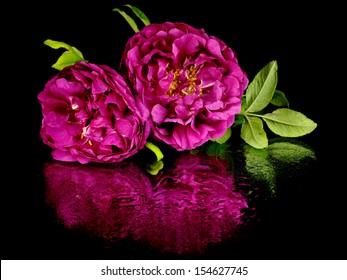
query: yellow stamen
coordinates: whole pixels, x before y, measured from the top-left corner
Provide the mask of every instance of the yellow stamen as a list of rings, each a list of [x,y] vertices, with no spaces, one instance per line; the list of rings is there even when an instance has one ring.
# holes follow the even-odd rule
[[[173,81],[171,83],[167,95],[171,97],[177,94],[179,94],[181,97],[193,94],[196,92],[196,88],[197,84],[196,83],[197,79],[196,77],[199,70],[202,66],[198,67],[194,65],[190,65],[187,69],[173,69],[166,72],[169,73],[173,73],[174,75]],[[181,75],[179,74],[183,71],[185,71],[185,75],[186,79],[187,80],[183,81],[179,79]],[[199,95],[201,95],[203,90],[199,89]],[[182,84],[187,86],[186,87],[182,87]],[[181,85],[182,88],[180,88]]]

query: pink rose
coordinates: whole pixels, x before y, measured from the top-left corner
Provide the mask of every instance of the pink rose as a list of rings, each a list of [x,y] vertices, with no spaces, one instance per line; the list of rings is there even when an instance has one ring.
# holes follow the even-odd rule
[[[180,151],[193,149],[213,138],[220,138],[233,123],[236,114],[240,113],[241,107],[241,98],[249,82],[247,76],[238,64],[236,56],[232,49],[216,37],[207,35],[203,29],[198,30],[184,23],[176,23],[166,22],[162,24],[150,24],[131,37],[127,43],[121,59],[120,68],[126,73],[128,78],[150,113],[150,120],[153,137],[166,143]]]
[[[110,163],[119,162],[128,157],[135,154],[139,149],[143,148],[150,131],[150,127],[147,122],[148,112],[140,101],[135,99],[130,89],[121,75],[111,68],[105,65],[99,65],[83,62],[78,62],[71,66],[66,67],[62,70],[46,84],[43,91],[39,93],[38,98],[42,108],[43,118],[40,133],[43,142],[53,149],[52,154],[54,159],[62,161],[77,161],[84,164],[90,162]]]

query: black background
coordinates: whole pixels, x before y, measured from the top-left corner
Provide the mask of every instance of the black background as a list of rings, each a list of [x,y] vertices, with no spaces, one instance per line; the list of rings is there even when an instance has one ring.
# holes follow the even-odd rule
[[[41,109],[36,96],[43,88],[46,82],[58,72],[50,67],[61,55],[61,50],[54,50],[42,43],[47,39],[62,41],[79,49],[90,62],[118,67],[122,50],[133,31],[120,14],[113,12],[113,8],[122,8],[122,4],[131,4],[141,9],[152,22],[179,21],[185,22],[225,41],[238,55],[239,63],[252,79],[257,72],[271,60],[278,60],[278,88],[286,93],[292,109],[302,112],[318,124],[317,130],[301,139],[316,150],[317,163],[301,173],[293,182],[300,185],[300,192],[293,192],[276,213],[271,214],[267,224],[246,242],[238,245],[218,246],[199,258],[258,259],[346,259],[345,203],[344,146],[343,126],[339,124],[343,110],[343,81],[339,78],[343,70],[343,57],[339,51],[341,44],[337,41],[342,37],[340,8],[333,5],[316,4],[312,6],[303,6],[289,2],[262,3],[213,1],[209,4],[198,1],[70,1],[26,2],[4,7],[2,13],[10,15],[3,24],[3,80],[4,90],[2,144],[4,155],[4,177],[2,185],[2,238],[1,259],[122,259],[173,258],[177,256],[163,256],[157,252],[128,241],[112,249],[104,247],[101,241],[67,230],[53,222],[51,214],[43,201],[44,187],[42,175],[42,163],[50,157],[48,148],[43,145],[39,136]]]

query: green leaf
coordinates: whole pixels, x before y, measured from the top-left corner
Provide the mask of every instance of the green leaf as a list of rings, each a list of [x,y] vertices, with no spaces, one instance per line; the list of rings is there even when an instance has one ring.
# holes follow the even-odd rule
[[[48,39],[44,41],[44,44],[51,47],[51,48],[55,49],[64,48],[68,50],[71,50],[72,48],[73,47],[63,42],[59,41],[51,40],[52,39]]]
[[[241,131],[241,138],[248,144],[253,147],[258,149],[262,149],[268,146],[268,140],[265,132],[263,128],[263,123],[261,119],[257,117],[249,116],[245,115],[244,123],[242,124]]]
[[[276,90],[275,90],[274,94],[270,102],[272,104],[279,107],[289,107],[289,103],[285,95],[282,91]]]
[[[233,124],[232,127],[239,126],[237,125],[242,125],[242,124],[244,121],[244,115],[238,114],[236,116],[235,114],[235,119]]]
[[[270,113],[262,115],[263,120],[264,120],[271,131],[280,136],[285,137],[298,137],[312,132],[317,126],[315,122],[308,118],[303,114],[299,112],[286,108],[280,108]]]
[[[134,13],[144,24],[146,26],[150,24],[150,22],[147,16],[139,9],[138,8],[128,4],[123,5],[126,6],[130,8]]]
[[[277,142],[270,144],[267,148],[268,154],[273,158],[277,160],[285,163],[296,164],[300,163],[303,159],[309,158],[316,159],[315,152],[311,149],[302,145],[297,144],[288,142],[280,141],[282,142]]]
[[[137,26],[137,25],[134,20],[123,11],[117,8],[115,8],[111,11],[115,11],[121,14],[125,19],[134,31],[135,33],[139,31],[139,30]]]
[[[278,67],[276,61],[271,61],[258,72],[255,77],[249,85],[246,90],[246,112],[258,112],[265,108],[270,102],[272,98],[276,88],[278,79],[277,75],[277,71]]]
[[[231,128],[228,128],[224,134],[224,135],[217,139],[215,139],[211,138],[210,140],[218,143],[221,144],[225,143],[231,136],[232,132],[231,133]]]
[[[242,101],[241,108],[241,113],[245,112],[247,104],[246,106],[246,95],[244,94],[241,98],[241,103]]]
[[[63,48],[67,50],[59,57],[55,64],[52,65],[52,68],[59,70],[61,70],[66,67],[69,66],[73,65],[77,62],[79,61],[83,61],[87,62],[80,51],[74,47],[67,44],[63,42],[48,39],[44,41],[44,44],[51,47],[51,48],[56,49]]]

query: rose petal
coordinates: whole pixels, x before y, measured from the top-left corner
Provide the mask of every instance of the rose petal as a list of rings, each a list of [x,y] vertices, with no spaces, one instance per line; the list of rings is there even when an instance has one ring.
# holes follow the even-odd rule
[[[155,123],[160,125],[162,123],[168,112],[168,110],[166,108],[159,104],[156,104],[152,109],[151,114],[152,118]]]
[[[116,121],[115,126],[117,131],[120,135],[121,136],[125,137],[129,139],[131,139],[133,136],[133,126],[128,120],[124,119],[121,119]]]

